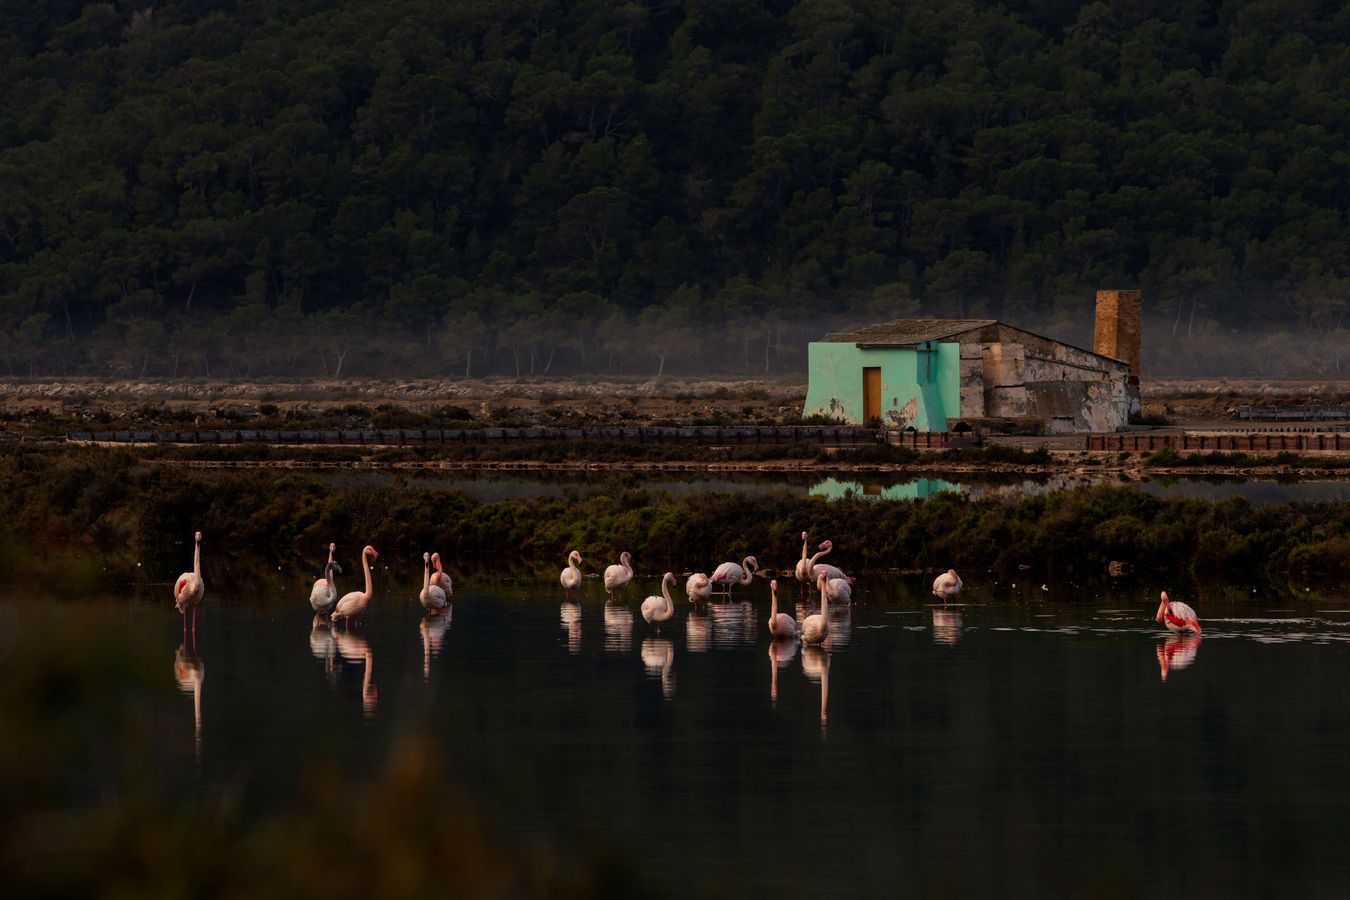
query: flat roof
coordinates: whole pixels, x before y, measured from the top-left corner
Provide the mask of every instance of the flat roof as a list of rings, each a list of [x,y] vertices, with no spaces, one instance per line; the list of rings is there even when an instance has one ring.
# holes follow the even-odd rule
[[[998,320],[984,319],[899,319],[848,332],[829,333],[822,338],[822,342],[856,343],[861,345],[903,347],[951,337],[982,328],[999,324]]]

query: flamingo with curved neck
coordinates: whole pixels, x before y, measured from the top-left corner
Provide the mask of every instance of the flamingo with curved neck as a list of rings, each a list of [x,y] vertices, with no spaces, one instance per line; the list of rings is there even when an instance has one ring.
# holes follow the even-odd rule
[[[333,554],[336,548],[335,543],[330,543],[328,559],[324,571],[324,577],[315,581],[312,588],[310,600],[313,609],[316,613],[323,614],[330,612],[337,599],[336,587],[333,578],[334,572],[341,574],[341,566],[333,560]]]
[[[769,632],[775,640],[790,640],[797,637],[797,626],[793,617],[785,613],[779,613],[776,590],[778,584],[776,579],[770,581],[771,593],[771,607],[768,625]]]
[[[740,566],[733,562],[725,562],[719,565],[711,577],[712,585],[725,585],[725,592],[729,597],[732,584],[744,586],[752,583],[754,574],[760,568],[755,556],[746,556]]]
[[[579,567],[582,561],[582,556],[578,551],[572,550],[568,556],[568,566],[560,573],[560,583],[566,591],[573,591],[580,585],[582,573]]]
[[[839,579],[847,577],[842,570],[835,566],[823,563],[818,563],[817,560],[831,553],[833,549],[832,541],[826,540],[819,545],[817,553],[812,556],[809,562],[810,568],[809,580],[814,584],[822,570],[832,579]]]
[[[453,595],[453,586],[451,577],[443,571],[439,553],[431,553],[431,563],[435,570],[431,577],[431,584],[441,589],[447,598]]]
[[[817,576],[817,584],[821,593],[821,612],[807,617],[802,624],[801,633],[803,642],[809,644],[821,644],[829,637],[827,576],[822,573]]]
[[[626,586],[633,579],[634,571],[632,565],[632,557],[629,552],[625,551],[620,554],[619,564],[608,566],[604,573],[604,582],[606,591],[611,593]]]
[[[422,590],[419,595],[419,600],[425,609],[435,612],[442,610],[447,606],[448,601],[445,591],[440,587],[432,582],[431,567],[431,554],[424,551],[424,580]]]
[[[183,616],[185,634],[187,630],[187,608],[193,609],[192,632],[195,639],[195,612],[204,595],[204,582],[201,576],[201,552],[202,534],[199,530],[194,536],[194,547],[193,570],[180,575],[175,584],[174,593],[176,607]]]
[[[660,623],[668,620],[673,616],[674,606],[669,591],[669,586],[676,584],[676,576],[671,572],[666,572],[663,577],[661,587],[661,596],[648,596],[641,605],[641,613],[645,621],[649,623],[656,623],[658,632]]]
[[[372,582],[370,564],[370,559],[378,557],[378,553],[372,546],[368,545],[363,548],[362,557],[365,579],[365,591],[353,591],[345,595],[338,601],[330,618],[335,622],[340,618],[349,620],[363,613],[372,598]]]
[[[1169,631],[1176,633],[1191,632],[1199,635],[1202,630],[1195,611],[1186,603],[1179,601],[1170,601],[1167,593],[1163,591],[1161,595],[1159,608],[1155,616],[1155,620],[1165,625]]]

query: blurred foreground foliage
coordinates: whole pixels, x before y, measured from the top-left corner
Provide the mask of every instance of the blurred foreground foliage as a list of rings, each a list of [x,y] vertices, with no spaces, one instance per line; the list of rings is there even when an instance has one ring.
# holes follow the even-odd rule
[[[165,690],[161,649],[104,613],[67,617],[58,610],[27,609],[0,633],[0,792],[0,862],[7,896],[44,897],[432,897],[608,897],[637,895],[637,886],[623,867],[603,852],[566,856],[544,846],[517,846],[497,838],[484,816],[447,784],[442,748],[420,734],[396,741],[385,763],[358,779],[339,771],[332,760],[298,760],[300,789],[293,803],[265,815],[252,815],[238,799],[238,786],[206,782],[178,789],[162,781],[175,754],[192,754],[191,744],[167,745],[156,741],[155,698]]]
[[[1154,496],[1131,487],[1103,486],[1032,497],[971,499],[943,493],[920,502],[874,502],[788,495],[696,494],[676,497],[619,476],[583,495],[566,488],[563,496],[476,502],[459,491],[412,484],[403,470],[388,470],[386,479],[327,477],[304,471],[267,469],[207,470],[146,462],[127,452],[90,449],[71,451],[13,450],[0,455],[0,559],[17,569],[43,561],[19,550],[31,544],[58,548],[88,544],[126,565],[181,545],[198,528],[220,547],[284,558],[335,539],[346,548],[368,543],[384,549],[442,547],[450,553],[490,555],[496,564],[548,568],[577,548],[596,567],[628,549],[644,573],[755,554],[765,567],[788,568],[800,555],[800,532],[833,540],[839,549],[833,559],[847,570],[972,568],[1101,574],[1112,561],[1127,562],[1140,572],[1158,569],[1229,578],[1350,575],[1350,504],[1295,502],[1254,506],[1240,496],[1219,501]]]

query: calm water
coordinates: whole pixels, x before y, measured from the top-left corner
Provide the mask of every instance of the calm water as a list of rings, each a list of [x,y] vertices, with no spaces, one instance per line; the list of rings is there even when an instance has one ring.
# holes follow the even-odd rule
[[[659,634],[637,612],[659,581],[646,577],[615,605],[592,578],[573,602],[555,584],[458,581],[451,616],[427,619],[415,599],[420,562],[385,555],[375,598],[360,627],[336,631],[313,622],[306,599],[313,573],[238,570],[207,560],[208,596],[185,647],[166,583],[150,583],[75,603],[20,593],[9,614],[21,618],[57,601],[71,628],[96,618],[109,641],[148,637],[162,678],[150,693],[156,762],[169,789],[186,794],[224,790],[260,814],[296,803],[306,773],[325,765],[357,784],[409,736],[428,736],[444,749],[444,773],[510,841],[558,848],[607,846],[659,893],[736,893],[764,887],[791,896],[833,893],[980,896],[1038,893],[1132,896],[1159,890],[1193,895],[1340,895],[1350,874],[1339,836],[1350,823],[1350,602],[1301,603],[1243,589],[1196,602],[1206,629],[1202,639],[1165,636],[1151,621],[1151,590],[1119,594],[982,583],[969,573],[962,604],[934,609],[919,577],[859,582],[851,609],[832,610],[829,650],[769,645],[767,584],[758,582],[729,602],[693,610],[684,600]],[[111,787],[94,767],[70,775],[83,802],[96,806]],[[781,599],[800,616],[817,610],[789,580]]]

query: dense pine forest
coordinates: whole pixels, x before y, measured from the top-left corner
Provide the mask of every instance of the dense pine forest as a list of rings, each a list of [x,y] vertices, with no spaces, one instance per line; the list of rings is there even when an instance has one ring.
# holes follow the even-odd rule
[[[1350,9],[1316,0],[1114,0],[1084,4],[1049,0],[671,0],[653,3],[435,0],[111,3],[0,1],[0,374],[67,373],[156,376],[778,373],[801,370],[805,343],[829,328],[908,315],[993,317],[1085,342],[1096,287],[1139,287],[1146,293],[1146,374],[1333,374],[1349,368],[1350,302]]]

